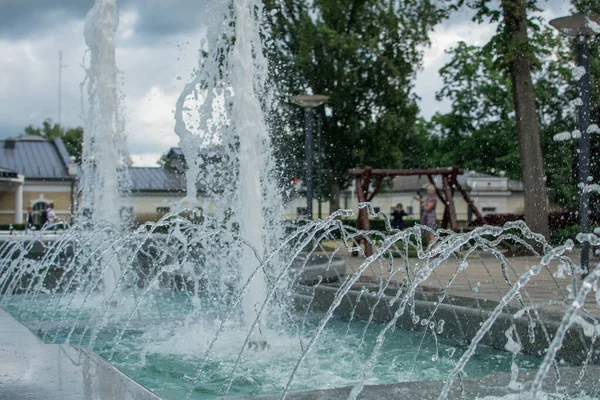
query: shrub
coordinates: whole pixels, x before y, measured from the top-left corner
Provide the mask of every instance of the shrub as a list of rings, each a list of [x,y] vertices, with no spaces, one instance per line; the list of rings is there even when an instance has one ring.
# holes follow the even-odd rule
[[[488,214],[484,216],[486,221],[486,225],[498,226],[502,226],[506,223],[525,219],[523,214],[516,214],[506,213],[504,214]],[[469,223],[469,226],[484,226],[483,220],[477,219]]]
[[[551,231],[550,236],[550,240],[549,240],[552,245],[560,245],[564,244],[566,240],[570,239],[575,241],[575,238],[580,231],[579,225],[572,225],[574,226],[562,227]]]
[[[549,229],[552,231],[569,227],[579,224],[579,214],[576,212],[564,210],[555,211],[549,212],[548,217]],[[506,222],[510,222],[520,220],[524,220],[524,214],[516,214],[506,213],[504,214],[489,214],[485,215],[486,223],[493,226],[503,226]],[[598,216],[590,215],[590,224],[599,225],[600,219]],[[481,220],[477,219],[468,225],[475,226],[482,226],[483,224]]]

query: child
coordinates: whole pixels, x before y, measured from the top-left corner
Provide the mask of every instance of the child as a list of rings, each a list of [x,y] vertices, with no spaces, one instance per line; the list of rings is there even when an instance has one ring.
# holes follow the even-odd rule
[[[391,214],[393,219],[392,220],[391,225],[393,229],[403,230],[404,226],[403,217],[408,215],[403,209],[403,205],[402,203],[398,203],[395,210]]]

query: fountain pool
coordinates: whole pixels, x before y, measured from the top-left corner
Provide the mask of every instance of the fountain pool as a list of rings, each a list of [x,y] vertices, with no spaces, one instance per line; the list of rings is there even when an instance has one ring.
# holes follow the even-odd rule
[[[93,350],[128,375],[166,400],[185,399],[191,381],[216,329],[215,324],[209,325],[186,322],[186,318],[194,309],[188,296],[169,292],[157,292],[145,300],[139,314],[128,326],[118,345],[114,345],[127,315],[125,304],[135,305],[135,297],[128,298],[110,318],[111,324],[106,326],[96,339]],[[323,316],[316,313],[306,316],[296,312],[294,321],[289,321],[285,329],[268,329],[262,334],[270,340],[267,351],[247,351],[235,374],[231,376],[245,332],[233,323],[216,343],[213,356],[204,365],[201,378],[195,388],[192,399],[210,399],[222,396],[229,380],[234,379],[229,393],[230,397],[279,393],[285,385],[303,349]],[[333,388],[357,384],[361,378],[362,365],[369,358],[381,326],[363,321],[349,321],[337,318],[330,320],[310,354],[296,373],[296,378],[291,390],[297,391]],[[452,369],[465,349],[465,344],[457,340],[425,338],[419,333],[399,329],[388,336],[368,384],[383,384],[412,381],[443,380]],[[79,323],[69,318],[60,327],[55,324],[40,325],[41,312],[28,314],[22,321],[49,343],[63,343],[67,341],[75,344],[89,342],[92,331],[85,331],[85,319]],[[464,377],[482,376],[494,372],[511,372],[512,354],[483,346],[478,349],[462,372]],[[520,355],[515,361],[519,368],[525,370],[537,368],[541,361],[539,357]],[[18,314],[21,298],[17,295],[4,305],[7,311]],[[52,298],[40,295],[38,307],[41,311]],[[156,309],[156,303],[161,305],[162,320]],[[94,299],[91,303],[101,303],[101,299]]]

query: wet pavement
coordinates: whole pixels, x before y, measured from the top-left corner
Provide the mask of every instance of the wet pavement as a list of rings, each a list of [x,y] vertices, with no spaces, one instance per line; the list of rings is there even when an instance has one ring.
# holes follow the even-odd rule
[[[426,291],[440,291],[445,290],[448,295],[470,298],[476,301],[500,301],[516,282],[518,278],[540,264],[540,260],[534,257],[506,257],[507,263],[504,267],[498,258],[482,252],[478,255],[469,256],[463,266],[459,268],[462,261],[455,257],[440,263],[420,286]],[[532,277],[521,291],[523,301],[529,306],[533,304],[546,309],[560,311],[572,302],[574,293],[580,288],[583,280],[580,275],[571,275],[566,272],[559,274],[559,263],[555,260]],[[380,278],[401,284],[408,264],[408,273],[414,275],[423,265],[424,261],[417,258],[409,258],[408,263],[397,257],[391,265],[387,260],[381,263],[379,259],[362,272],[360,280],[366,282],[378,282]],[[348,252],[342,254],[346,261],[346,274],[352,274],[358,270],[364,262],[364,258],[351,256]],[[593,291],[588,294],[585,303],[586,310],[600,319],[600,314]],[[579,252],[577,249],[567,254],[574,264],[579,264]],[[594,268],[599,261],[594,258],[589,265]],[[512,303],[518,307],[516,298]]]

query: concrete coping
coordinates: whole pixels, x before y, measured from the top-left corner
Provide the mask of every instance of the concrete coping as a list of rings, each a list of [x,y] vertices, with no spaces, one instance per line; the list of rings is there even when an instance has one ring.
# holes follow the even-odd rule
[[[160,398],[118,370],[89,350],[67,345],[45,344],[34,334],[0,307],[0,399],[40,400],[78,400],[85,399],[94,400],[117,399],[144,400],[160,400]]]

